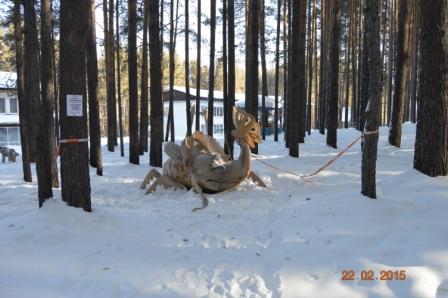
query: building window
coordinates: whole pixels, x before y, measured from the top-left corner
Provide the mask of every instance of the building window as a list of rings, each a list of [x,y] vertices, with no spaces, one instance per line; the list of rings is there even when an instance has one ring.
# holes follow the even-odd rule
[[[223,115],[223,107],[214,107],[213,114],[214,112],[214,116],[218,116],[222,117]]]
[[[7,128],[1,127],[0,128],[0,146],[6,146],[7,144],[8,139],[7,136]]]
[[[10,113],[18,113],[18,102],[17,98],[10,98]]]
[[[5,98],[0,98],[0,113],[6,113],[6,102]]]
[[[19,128],[17,127],[0,127],[0,146],[16,146],[20,145],[20,139]]]
[[[214,134],[221,135],[224,133],[224,128],[223,124],[214,124],[213,129],[214,130]]]
[[[201,129],[199,129],[203,132],[207,132],[205,130],[205,124],[201,124]]]

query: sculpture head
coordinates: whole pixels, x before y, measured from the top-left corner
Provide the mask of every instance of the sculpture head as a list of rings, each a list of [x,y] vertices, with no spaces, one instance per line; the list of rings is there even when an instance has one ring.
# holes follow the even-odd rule
[[[262,142],[260,126],[252,115],[248,113],[237,108],[233,107],[232,118],[233,116],[233,121],[235,128],[231,133],[238,143],[242,142],[251,148],[255,148],[255,144],[258,144]]]

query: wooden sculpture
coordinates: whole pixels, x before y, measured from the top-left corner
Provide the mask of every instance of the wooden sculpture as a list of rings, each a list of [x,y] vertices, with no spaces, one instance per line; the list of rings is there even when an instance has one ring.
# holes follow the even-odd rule
[[[166,144],[164,151],[170,158],[163,164],[163,175],[153,168],[146,176],[140,188],[145,189],[152,179],[156,177],[156,181],[147,189],[146,194],[156,191],[157,186],[162,185],[167,188],[170,187],[177,189],[192,189],[201,196],[203,203],[202,207],[193,209],[193,211],[205,208],[208,204],[207,199],[203,193],[215,193],[228,190],[236,186],[247,178],[251,178],[255,182],[262,187],[266,187],[263,181],[251,171],[251,150],[257,143],[261,143],[260,127],[253,116],[241,110],[234,108],[232,113],[235,129],[231,132],[240,147],[240,154],[238,159],[231,160],[229,156],[225,154],[223,149],[215,139],[198,131],[191,136],[184,139],[180,146],[171,142]]]

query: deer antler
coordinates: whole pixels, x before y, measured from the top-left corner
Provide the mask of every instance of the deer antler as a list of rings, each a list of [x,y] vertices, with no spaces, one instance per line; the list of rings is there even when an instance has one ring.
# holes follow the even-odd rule
[[[233,122],[235,126],[236,130],[232,130],[232,135],[236,138],[241,140],[251,148],[254,148],[256,143],[261,143],[262,139],[261,138],[260,126],[252,115],[248,113],[238,109],[234,107],[233,110]]]

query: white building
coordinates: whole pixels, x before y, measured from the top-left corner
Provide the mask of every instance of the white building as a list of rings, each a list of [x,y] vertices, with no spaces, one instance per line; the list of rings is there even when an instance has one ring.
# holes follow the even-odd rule
[[[181,139],[185,137],[187,132],[186,107],[186,91],[185,87],[174,86],[173,103],[175,135],[176,139]],[[213,133],[214,137],[219,138],[224,138],[224,112],[223,101],[224,95],[222,91],[214,91],[214,103],[213,120],[214,124]],[[205,133],[207,132],[206,113],[208,106],[208,90],[204,90],[200,89],[200,130]],[[163,93],[164,109],[164,130],[165,132],[168,117],[169,105],[169,88],[165,88]],[[265,99],[265,107],[268,114],[269,123],[272,123],[275,99],[268,95]],[[245,104],[245,93],[235,93],[235,107],[244,108]],[[195,111],[196,107],[196,89],[190,87],[190,102],[191,106]],[[195,113],[192,113],[192,131],[195,131]],[[281,118],[283,105],[279,102],[280,116]],[[259,101],[260,113],[262,102],[261,95],[259,95]]]
[[[17,94],[16,87],[16,74],[11,72],[6,72],[0,71],[0,147],[5,146],[16,146],[20,145],[19,115]]]

